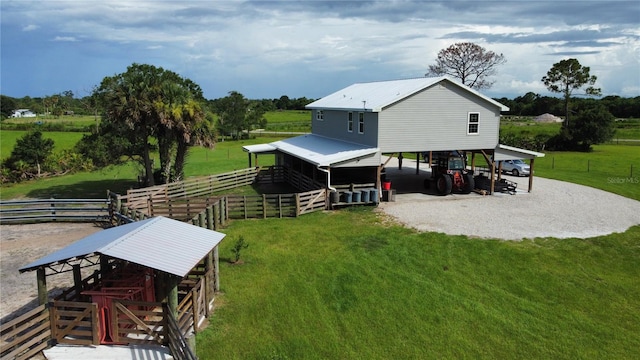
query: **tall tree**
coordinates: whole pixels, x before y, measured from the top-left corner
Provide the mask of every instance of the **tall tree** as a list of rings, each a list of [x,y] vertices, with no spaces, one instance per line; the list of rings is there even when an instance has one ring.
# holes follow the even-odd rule
[[[582,66],[577,59],[566,59],[554,64],[552,67],[541,80],[550,92],[562,93],[564,98],[565,121],[563,123],[563,129],[569,129],[570,107],[570,99],[574,91],[581,88],[586,85],[594,85],[597,79],[596,75],[590,75],[590,67]],[[588,86],[585,90],[586,95],[600,96],[601,90],[592,86]]]
[[[17,108],[17,103],[15,99],[4,95],[0,95],[0,114],[2,119],[10,117],[18,107]]]
[[[497,54],[492,51],[488,51],[484,48],[474,43],[468,42],[456,43],[438,52],[435,64],[429,66],[426,76],[437,76],[448,75],[459,79],[463,84],[475,89],[486,89],[491,87],[495,81],[491,81],[487,78],[496,74],[496,67],[507,62],[503,54]]]
[[[125,73],[105,78],[94,93],[104,108],[104,120],[128,129],[135,136],[132,146],[128,149],[142,149],[140,154],[145,171],[145,185],[153,185],[155,181],[153,176],[154,170],[150,153],[152,149],[151,138],[156,137],[161,161],[160,166],[164,181],[171,181],[171,158],[174,154],[181,157],[183,164],[193,129],[206,117],[200,104],[203,100],[201,88],[189,79],[185,79],[173,72],[150,65],[133,63]],[[181,141],[188,145],[176,149],[176,145]],[[182,170],[178,169],[178,176],[182,177]],[[176,152],[182,152],[179,156]]]
[[[254,102],[247,99],[240,93],[236,91],[231,91],[227,97],[220,99],[216,102],[216,110],[219,117],[218,122],[218,127],[224,131],[230,134],[237,139],[241,137],[243,132],[252,130],[254,126],[259,125],[265,126],[266,122],[264,118],[264,110]]]

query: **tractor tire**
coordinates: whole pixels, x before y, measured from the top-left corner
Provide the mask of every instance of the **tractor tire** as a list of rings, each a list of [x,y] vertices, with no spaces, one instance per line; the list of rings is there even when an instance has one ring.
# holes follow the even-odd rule
[[[512,175],[516,177],[520,177],[518,176],[520,175],[518,170],[517,169],[513,169],[512,171]]]
[[[462,191],[463,194],[468,194],[472,192],[475,188],[475,184],[473,176],[471,173],[463,174],[464,184]]]
[[[452,193],[453,181],[451,177],[447,175],[439,175],[436,180],[436,186],[437,192],[441,195],[446,195]]]
[[[428,178],[424,180],[423,185],[425,189],[429,189],[431,185],[431,180]]]

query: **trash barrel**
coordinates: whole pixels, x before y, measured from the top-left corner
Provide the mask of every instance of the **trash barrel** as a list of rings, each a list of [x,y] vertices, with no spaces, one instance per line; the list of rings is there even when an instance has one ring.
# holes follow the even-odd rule
[[[354,203],[358,203],[361,202],[361,191],[355,191],[353,192],[352,193],[352,199]]]
[[[339,198],[340,196],[338,192],[336,191],[331,191],[330,196],[330,203],[334,204],[339,202]]]
[[[342,200],[346,203],[351,203],[352,201],[352,192],[348,191],[344,191],[346,192],[343,192],[343,196],[344,200]]]
[[[378,203],[379,202],[379,198],[378,193],[379,195],[378,189],[374,188],[373,188],[371,189],[370,190],[370,201],[374,203]]]
[[[365,189],[361,190],[361,201],[364,203],[369,203],[370,201],[370,189],[366,188],[368,189]]]

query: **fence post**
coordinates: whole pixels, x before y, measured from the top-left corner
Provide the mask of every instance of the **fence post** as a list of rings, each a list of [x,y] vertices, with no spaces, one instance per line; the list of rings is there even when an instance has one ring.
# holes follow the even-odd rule
[[[267,217],[267,207],[266,194],[262,194],[262,205],[263,215],[263,219],[266,219]]]
[[[56,221],[56,217],[55,202],[54,203],[55,199],[51,197],[50,210],[51,208],[50,213],[52,217],[52,221]]]
[[[300,200],[300,195],[299,193],[295,193],[295,210],[296,212],[295,217],[298,217],[300,214],[301,209]]]
[[[215,204],[212,204],[206,208],[207,224],[207,228],[211,230],[215,230],[215,225],[213,220],[214,218],[213,212],[214,213],[213,209],[215,206]]]
[[[206,228],[205,215],[205,211],[202,211],[199,215],[199,226],[205,228]]]

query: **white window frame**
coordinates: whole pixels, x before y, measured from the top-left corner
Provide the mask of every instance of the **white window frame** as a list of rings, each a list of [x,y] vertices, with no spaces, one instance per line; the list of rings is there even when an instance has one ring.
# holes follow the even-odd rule
[[[469,112],[468,114],[467,129],[467,135],[479,135],[480,114],[479,112]],[[471,131],[471,128],[473,124],[475,127],[475,131]],[[476,118],[472,122],[472,117]]]
[[[364,114],[363,112],[359,112],[358,127],[358,133],[360,134],[364,134]]]
[[[321,121],[325,120],[324,119],[324,114],[323,110],[317,110],[316,115],[316,120]]]
[[[353,132],[353,112],[348,112],[348,121],[347,128],[348,132]]]

